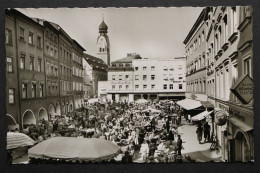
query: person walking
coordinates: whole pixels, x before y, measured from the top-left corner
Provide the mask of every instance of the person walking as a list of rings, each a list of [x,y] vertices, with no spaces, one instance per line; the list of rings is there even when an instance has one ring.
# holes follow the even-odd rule
[[[170,140],[170,145],[172,145],[172,141],[174,141],[174,134],[172,130],[170,130],[168,137],[169,142]]]
[[[203,131],[204,129],[203,133],[204,131],[204,140],[206,141],[210,141],[210,125],[208,123],[207,121],[204,125]]]
[[[177,143],[177,147],[178,155],[181,155],[182,145],[182,140],[180,135],[178,135]]]
[[[199,142],[199,144],[201,144],[202,136],[202,134],[203,130],[201,126],[199,125],[196,131],[197,135],[197,138]]]

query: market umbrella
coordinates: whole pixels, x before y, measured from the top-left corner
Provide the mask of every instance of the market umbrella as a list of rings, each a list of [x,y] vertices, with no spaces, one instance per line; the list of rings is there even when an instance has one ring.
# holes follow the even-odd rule
[[[140,104],[144,103],[148,103],[149,102],[145,99],[139,99],[134,102]]]
[[[67,161],[76,161],[74,160],[83,161],[97,161],[108,160],[115,157],[119,152],[120,148],[115,144],[109,141],[101,139],[95,138],[84,138],[64,137],[54,137],[40,143],[33,147],[29,149],[28,154],[29,158],[34,158],[45,159],[43,158],[63,159]]]
[[[35,141],[25,134],[21,133],[9,132],[7,134],[7,144],[6,149],[14,149],[20,147],[31,146],[35,144]]]
[[[91,98],[93,99],[89,99],[88,102],[88,103],[93,104],[99,101],[99,99],[97,98]]]
[[[211,102],[207,101],[201,101],[201,104],[206,108],[214,108],[214,106]]]

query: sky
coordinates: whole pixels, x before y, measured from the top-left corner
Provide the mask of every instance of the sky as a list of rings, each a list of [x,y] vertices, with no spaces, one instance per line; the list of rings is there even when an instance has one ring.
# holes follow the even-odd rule
[[[34,8],[17,9],[29,17],[41,18],[55,23],[59,25],[75,40],[83,47],[87,50],[85,53],[96,56],[96,48],[97,38],[99,35],[98,28],[102,20],[102,16],[104,16],[104,20],[108,27],[108,34],[110,41],[111,61],[113,61],[126,57],[127,53],[138,53],[144,58],[160,58],[165,59],[183,56],[185,53],[185,46],[183,42],[199,15],[203,8],[199,7],[180,7],[178,8],[173,7],[169,8],[58,8],[54,9],[48,8],[44,8],[32,9]]]

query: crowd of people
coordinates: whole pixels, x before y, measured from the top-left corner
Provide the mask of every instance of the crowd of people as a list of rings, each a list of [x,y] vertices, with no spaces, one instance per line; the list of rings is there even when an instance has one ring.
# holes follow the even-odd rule
[[[181,137],[178,133],[178,127],[181,123],[182,112],[175,102],[167,100],[169,101],[152,101],[140,104],[123,102],[116,102],[96,103],[92,105],[87,104],[81,109],[69,114],[52,116],[48,121],[44,119],[40,120],[37,126],[35,125],[24,125],[23,132],[39,143],[46,139],[58,136],[85,138],[99,138],[111,141],[112,142],[121,147],[121,152],[116,159],[123,163],[130,163],[134,161],[141,162],[178,162],[182,161],[181,151],[182,149],[182,141]],[[206,123],[203,127],[199,126],[197,132],[199,141],[203,128],[205,138],[208,139],[208,127]]]

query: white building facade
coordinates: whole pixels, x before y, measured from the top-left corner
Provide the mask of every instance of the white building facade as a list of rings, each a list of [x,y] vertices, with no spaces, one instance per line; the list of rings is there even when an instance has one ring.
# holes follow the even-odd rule
[[[112,67],[108,71],[108,81],[99,82],[99,96],[106,96],[109,100],[133,102],[133,101],[141,98],[148,99],[180,99],[184,98],[186,89],[186,79],[185,75],[186,71],[185,65],[186,61],[185,57],[176,58],[168,59],[150,59],[134,58],[138,55],[128,54],[128,57],[119,60],[112,63]]]

